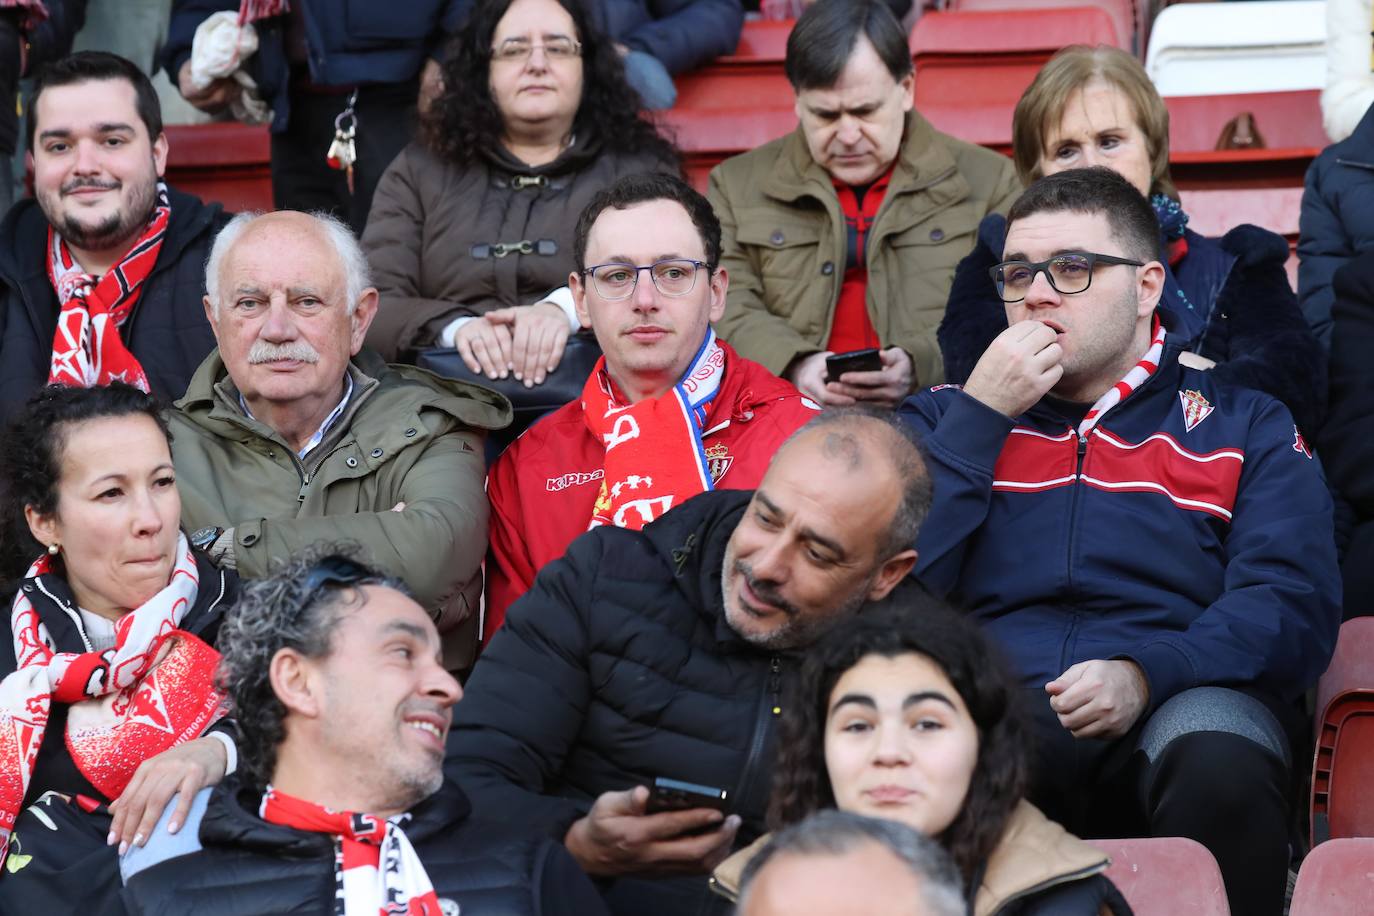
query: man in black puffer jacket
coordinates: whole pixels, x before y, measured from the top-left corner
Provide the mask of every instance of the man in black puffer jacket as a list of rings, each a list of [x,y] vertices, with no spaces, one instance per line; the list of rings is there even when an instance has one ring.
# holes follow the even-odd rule
[[[586,872],[600,877],[613,913],[666,915],[728,912],[728,902],[709,893],[706,873],[733,848],[763,833],[782,680],[795,656],[868,600],[882,599],[905,577],[917,557],[911,546],[931,498],[930,480],[916,447],[893,422],[854,410],[822,414],[784,443],[756,491],[714,491],[697,496],[639,532],[602,526],[575,540],[564,557],[544,568],[529,592],[510,607],[505,624],[475,667],[449,746],[447,772],[462,785],[478,811],[561,838]],[[705,808],[647,814],[648,788],[658,776],[725,790],[728,814]]]
[[[462,689],[442,666],[439,636],[427,613],[405,594],[402,584],[328,547],[296,558],[277,573],[248,586],[221,626],[218,681],[228,695],[240,733],[237,773],[197,796],[186,824],[177,828],[165,815],[145,847],[132,849],[120,864],[130,913],[253,916],[271,913],[332,912],[345,916],[394,912],[480,916],[597,915],[606,911],[592,884],[560,846],[515,824],[477,824],[462,790],[443,779],[444,736]]]

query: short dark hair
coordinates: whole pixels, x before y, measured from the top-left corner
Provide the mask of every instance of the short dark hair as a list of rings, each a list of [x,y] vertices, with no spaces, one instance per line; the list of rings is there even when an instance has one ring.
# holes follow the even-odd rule
[[[933,498],[933,482],[914,431],[911,426],[898,420],[890,410],[861,406],[826,409],[791,434],[775,453],[775,457],[795,440],[814,431],[826,429],[845,436],[868,431],[893,469],[902,485],[902,494],[885,538],[879,549],[881,559],[885,560],[914,546],[921,525],[929,511]]]
[[[46,89],[95,81],[125,80],[134,87],[136,98],[136,109],[148,132],[150,144],[163,133],[163,122],[159,99],[149,78],[138,66],[123,57],[105,51],[80,51],[54,61],[41,69],[35,80],[28,104],[28,149],[33,150],[37,124],[37,104],[40,96]]]
[[[663,173],[642,173],[625,176],[596,194],[580,215],[576,225],[574,243],[574,261],[576,270],[580,273],[586,269],[585,257],[588,239],[593,224],[606,209],[622,210],[638,204],[659,200],[675,201],[686,210],[702,241],[706,263],[712,273],[718,268],[721,252],[721,226],[708,200],[681,178]]]
[[[881,0],[818,0],[800,16],[788,37],[785,60],[785,72],[795,92],[833,87],[852,54],[860,37],[866,37],[895,80],[899,81],[912,71],[913,65],[906,35],[886,3]]]
[[[979,731],[978,755],[968,791],[959,812],[940,839],[967,880],[972,877],[995,848],[1010,817],[1025,792],[1028,768],[1028,731],[1010,673],[975,622],[952,610],[910,580],[811,647],[784,698],[769,820],[776,828],[796,823],[815,811],[836,806],[825,759],[824,736],[830,695],[841,676],[869,655],[890,658],[914,652],[935,662],[959,694]]]
[[[12,581],[20,577],[43,548],[32,536],[25,515],[25,506],[32,506],[39,514],[50,515],[57,507],[66,443],[73,426],[95,420],[141,415],[150,418],[170,443],[171,436],[157,400],[141,390],[119,381],[108,385],[87,388],[48,384],[33,394],[11,421],[6,437],[6,460],[0,464],[0,491],[4,493],[5,511],[0,558],[5,580]]]
[[[1106,217],[1112,234],[1128,256],[1148,262],[1160,258],[1160,232],[1155,211],[1150,203],[1129,181],[1113,170],[1102,166],[1072,169],[1038,179],[1018,197],[1011,207],[1007,219],[1008,231],[1017,220],[1042,212],[1070,212],[1084,214],[1101,214]]]
[[[785,855],[810,856],[842,856],[866,845],[877,845],[896,857],[917,881],[925,911],[940,916],[962,916],[966,911],[962,882],[950,857],[935,840],[926,837],[904,823],[835,810],[824,810],[778,832],[746,865],[741,876],[740,895],[742,901],[758,875],[772,860]]]
[[[345,610],[363,605],[362,585],[375,585],[410,594],[402,581],[382,574],[361,559],[361,547],[350,543],[320,543],[274,564],[268,576],[245,585],[236,604],[225,614],[216,644],[222,655],[215,677],[216,686],[225,693],[240,734],[239,751],[243,770],[252,786],[262,788],[271,780],[276,764],[278,747],[285,738],[286,708],[273,689],[270,676],[271,661],[281,649],[290,648],[311,659],[327,657],[332,650],[332,639]]]

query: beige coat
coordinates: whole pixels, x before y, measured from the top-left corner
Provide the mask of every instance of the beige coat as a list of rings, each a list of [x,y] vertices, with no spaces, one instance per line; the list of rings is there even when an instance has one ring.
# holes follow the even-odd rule
[[[994,916],[1012,904],[1054,887],[1098,875],[1105,871],[1109,863],[1106,855],[1068,832],[1028,802],[1022,801],[1013,812],[1001,841],[991,855],[974,899],[973,916]],[[749,846],[735,853],[715,869],[710,880],[712,888],[732,901],[737,900],[743,872],[749,861],[766,845],[771,836],[765,835]],[[1104,907],[1103,914],[1111,913]]]
[[[730,276],[726,311],[716,330],[741,353],[780,375],[796,357],[823,350],[829,338],[843,278],[847,240],[841,206],[828,173],[812,159],[800,128],[791,134],[719,164],[710,175],[709,197],[722,225],[723,264]],[[989,212],[1005,213],[1021,189],[1009,158],[938,132],[914,110],[907,115],[904,138],[889,188],[866,241],[868,270],[867,311],[883,346],[900,346],[912,356],[918,386],[940,383],[944,366],[935,340],[958,262],[973,249],[978,224]]]

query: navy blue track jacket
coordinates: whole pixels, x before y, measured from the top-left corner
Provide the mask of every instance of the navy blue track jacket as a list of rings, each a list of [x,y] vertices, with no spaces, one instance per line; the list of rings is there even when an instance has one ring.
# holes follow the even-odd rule
[[[1183,689],[1204,685],[1255,685],[1288,700],[1315,683],[1330,661],[1340,620],[1340,586],[1332,529],[1331,501],[1320,470],[1286,408],[1268,394],[1215,382],[1209,373],[1178,364],[1179,343],[1167,340],[1161,366],[1143,385],[1103,415],[1085,438],[1043,401],[1013,421],[948,384],[908,398],[899,415],[922,435],[935,485],[934,505],[920,532],[916,576],[929,588],[976,616],[996,639],[1027,686],[1041,686],[1081,660],[1125,658],[1139,663],[1150,684],[1150,712]]]

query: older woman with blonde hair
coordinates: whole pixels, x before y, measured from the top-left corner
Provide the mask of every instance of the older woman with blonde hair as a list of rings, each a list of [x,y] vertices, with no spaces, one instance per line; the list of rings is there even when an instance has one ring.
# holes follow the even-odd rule
[[[1289,250],[1284,238],[1254,225],[1239,225],[1215,240],[1191,230],[1169,170],[1169,113],[1139,61],[1121,49],[1078,45],[1064,48],[1044,66],[1018,102],[1013,117],[1013,159],[1024,184],[1066,169],[1102,166],[1120,173],[1151,201],[1159,221],[1161,257],[1167,271],[1165,292],[1159,305],[1169,331],[1191,341],[1191,358],[1239,384],[1271,393],[1289,407],[1300,426],[1314,432],[1325,407],[1325,363],[1321,348],[1302,316],[1284,270]],[[1006,220],[992,214],[980,224],[977,246],[958,268],[939,335],[948,382],[964,382],[988,343],[1007,325],[1004,310],[986,269],[1001,260]]]

